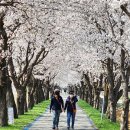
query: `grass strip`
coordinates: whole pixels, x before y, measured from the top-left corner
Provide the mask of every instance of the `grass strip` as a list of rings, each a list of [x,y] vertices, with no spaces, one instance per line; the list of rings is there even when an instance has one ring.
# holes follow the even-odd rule
[[[120,127],[119,123],[117,123],[109,122],[111,121],[104,116],[102,120],[101,119],[101,112],[100,114],[99,110],[95,109],[84,101],[82,100],[81,99],[78,103],[78,104],[84,111],[88,116],[89,118],[90,116],[90,120],[91,118],[97,128],[100,130],[119,130],[120,128]]]
[[[50,102],[49,100],[45,101],[44,101],[34,106],[32,110],[30,110],[23,115],[19,115],[19,118],[14,120],[14,124],[13,125],[9,125],[5,127],[0,127],[0,130],[21,130],[30,123],[32,122],[39,116],[44,112],[45,112],[45,111],[48,106]]]

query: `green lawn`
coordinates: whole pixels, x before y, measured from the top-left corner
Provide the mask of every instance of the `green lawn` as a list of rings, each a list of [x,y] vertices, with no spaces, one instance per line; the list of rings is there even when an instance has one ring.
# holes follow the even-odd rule
[[[18,119],[15,119],[14,123],[15,121],[14,125],[10,125],[6,127],[0,127],[0,130],[22,130],[23,127],[30,123],[34,121],[34,119],[35,119],[44,112],[45,112],[46,109],[50,102],[51,101],[42,101],[44,102],[37,104],[39,105],[35,105],[35,107],[31,110],[30,110],[26,113],[24,115],[20,115]]]
[[[96,126],[99,130],[119,130],[120,128],[119,123],[115,123],[109,122],[111,121],[106,118],[104,116],[102,121],[101,118],[101,113],[97,110],[95,109],[84,101],[82,100],[81,99],[78,103],[78,104],[86,113],[93,121]]]

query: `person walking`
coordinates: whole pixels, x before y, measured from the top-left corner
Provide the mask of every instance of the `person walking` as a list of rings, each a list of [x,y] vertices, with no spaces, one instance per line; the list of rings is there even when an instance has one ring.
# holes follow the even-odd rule
[[[63,110],[64,112],[64,103],[62,97],[60,95],[60,90],[59,89],[55,89],[54,91],[54,95],[51,99],[50,108],[50,114],[52,109],[53,117],[53,124],[52,129],[54,130],[58,130],[59,120],[60,114]]]
[[[69,130],[70,128],[70,119],[72,119],[72,125],[71,126],[73,130],[74,128],[75,119],[76,113],[76,102],[78,101],[77,96],[74,96],[74,91],[70,91],[69,94],[69,96],[67,97],[64,110],[68,109],[67,110],[67,129]]]

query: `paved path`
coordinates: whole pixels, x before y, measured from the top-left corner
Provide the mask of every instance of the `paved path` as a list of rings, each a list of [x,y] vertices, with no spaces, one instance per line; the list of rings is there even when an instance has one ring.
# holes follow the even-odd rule
[[[49,111],[49,107],[46,112],[38,118],[31,124],[24,128],[24,130],[52,130],[52,116],[50,112]],[[77,106],[77,110],[75,124],[75,130],[97,130],[93,123],[82,110],[81,108]],[[66,117],[66,113],[61,113],[60,118],[59,126],[59,130],[67,130]],[[65,101],[65,97],[67,96],[63,95]]]

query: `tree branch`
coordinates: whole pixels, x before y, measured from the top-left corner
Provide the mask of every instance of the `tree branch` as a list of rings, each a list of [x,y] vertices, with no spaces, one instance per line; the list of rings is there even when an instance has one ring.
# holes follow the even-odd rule
[[[22,71],[22,73],[20,73],[18,77],[18,81],[20,81],[20,80],[26,72],[29,65],[28,57],[30,46],[30,42],[28,42],[28,44],[26,54],[25,65]]]
[[[114,29],[112,24],[108,10],[106,11],[108,18],[108,20],[110,24],[111,32],[112,30],[112,35],[115,37]]]
[[[42,54],[43,52],[44,54],[45,48],[43,46],[41,49],[37,54],[33,63],[28,67],[27,76],[27,77],[23,84],[23,87],[26,87],[27,85],[33,70],[34,66],[37,65],[37,62],[39,58]],[[45,58],[45,57],[44,56],[44,58]]]
[[[49,52],[50,51],[44,51],[41,58],[38,60],[36,64],[38,64],[46,57]]]
[[[4,3],[0,3],[0,6],[13,6],[15,4],[22,4],[19,2],[14,2],[14,0],[12,0],[12,1]]]
[[[125,5],[121,5],[120,7],[126,14],[130,19],[130,13],[127,9],[126,6],[127,8],[127,4],[123,4]]]
[[[10,74],[12,76],[10,76],[16,88],[17,86],[18,88],[19,84],[17,81],[16,70],[15,72],[13,61],[11,55],[8,59],[8,62]]]
[[[114,92],[117,93],[119,91],[121,84],[121,78],[122,80],[121,75],[117,80],[116,84],[114,88]]]

